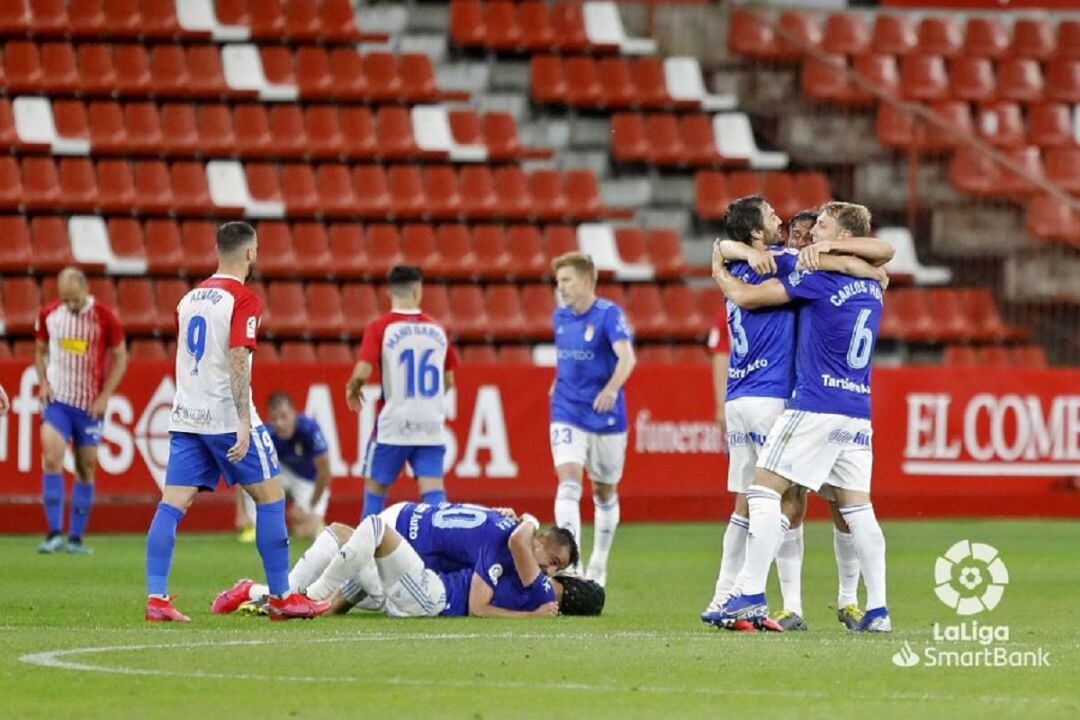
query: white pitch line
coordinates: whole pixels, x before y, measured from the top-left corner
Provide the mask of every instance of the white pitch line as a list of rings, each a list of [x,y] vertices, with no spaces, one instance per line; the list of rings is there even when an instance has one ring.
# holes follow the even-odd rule
[[[547,682],[500,680],[454,680],[425,678],[421,679],[394,677],[373,678],[350,676],[292,676],[194,671],[182,671],[95,665],[61,659],[67,657],[112,652],[213,647],[281,645],[286,638],[129,645],[75,648],[25,654],[18,659],[23,663],[57,669],[125,675],[177,677],[208,679],[314,683],[344,683],[400,686],[606,692],[617,693],[640,692],[658,694],[685,694],[711,696],[746,695],[750,696],[830,699],[836,695],[822,691],[788,689],[704,688],[639,685],[624,686],[575,682]],[[372,633],[346,637],[289,639],[296,644],[415,640],[447,640],[507,638],[522,639],[582,638],[582,634],[523,634],[441,633],[425,634]],[[1044,697],[985,695],[963,696],[922,693],[866,694],[844,693],[845,699],[914,701],[957,701],[1058,703],[1057,697]],[[612,638],[664,637],[668,634],[630,631],[602,634]]]

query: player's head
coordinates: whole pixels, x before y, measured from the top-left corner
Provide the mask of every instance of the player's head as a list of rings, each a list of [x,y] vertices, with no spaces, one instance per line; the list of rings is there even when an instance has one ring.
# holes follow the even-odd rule
[[[267,417],[276,434],[281,438],[288,438],[292,436],[295,430],[297,414],[293,400],[287,392],[279,390],[272,393],[267,402]]]
[[[564,528],[552,527],[534,536],[533,544],[534,556],[541,569],[546,575],[551,576],[559,571],[576,564],[579,560],[579,552],[577,544],[571,532]]]
[[[569,575],[563,575],[551,579],[556,593],[560,614],[571,616],[597,616],[601,614],[606,600],[604,588],[595,581]]]
[[[566,253],[555,258],[551,265],[559,296],[566,305],[573,305],[582,303],[591,299],[595,291],[596,279],[597,275],[595,266],[590,255],[576,251]]]
[[[388,290],[394,307],[418,308],[422,297],[422,283],[423,277],[421,269],[414,265],[396,265],[388,272]]]
[[[864,237],[869,235],[871,227],[871,214],[868,208],[858,204],[834,201],[826,204],[822,209],[812,230],[812,242],[817,242],[841,240],[853,237]]]
[[[89,292],[86,276],[82,271],[74,267],[67,267],[60,272],[57,277],[57,289],[59,298],[68,308],[73,313],[79,312],[86,304]]]
[[[257,256],[257,236],[253,227],[247,223],[239,221],[226,222],[217,229],[216,244],[220,262],[236,268],[243,268],[240,275],[246,282],[252,274]]]
[[[781,238],[780,233],[782,222],[770,204],[761,195],[751,195],[736,200],[728,206],[724,219],[725,232],[733,240],[750,245],[768,246],[778,244]]]
[[[799,212],[790,219],[787,226],[788,234],[787,246],[794,249],[801,249],[812,243],[811,231],[818,217],[818,212],[814,210],[804,210]]]

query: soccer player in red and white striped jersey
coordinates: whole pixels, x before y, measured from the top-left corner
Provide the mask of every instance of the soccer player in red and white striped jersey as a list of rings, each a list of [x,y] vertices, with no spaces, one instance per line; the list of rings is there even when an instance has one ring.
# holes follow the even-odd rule
[[[127,362],[123,331],[115,313],[89,294],[85,275],[77,268],[65,268],[58,276],[58,299],[45,305],[40,312],[36,325],[36,365],[40,385],[39,394],[44,406],[40,435],[43,449],[43,500],[48,528],[47,538],[38,548],[39,552],[52,553],[65,549],[70,553],[87,554],[91,551],[83,545],[82,538],[93,501],[93,483],[103,419],[109,399],[123,378]],[[68,443],[74,444],[76,471],[72,493],[67,543],[62,534],[64,497],[63,460]]]

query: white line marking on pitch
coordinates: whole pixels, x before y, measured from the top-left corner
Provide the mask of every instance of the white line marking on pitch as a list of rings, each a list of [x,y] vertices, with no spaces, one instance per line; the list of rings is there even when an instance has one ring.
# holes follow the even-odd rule
[[[620,693],[637,692],[664,694],[779,696],[798,698],[833,698],[833,693],[811,690],[727,688],[697,688],[642,685],[624,686],[575,682],[546,682],[501,680],[453,680],[426,678],[421,679],[394,677],[371,678],[352,676],[297,676],[207,672],[196,670],[181,671],[117,666],[108,667],[67,660],[62,658],[100,653],[208,647],[254,646],[292,642],[296,644],[414,640],[527,639],[578,639],[585,636],[572,633],[534,634],[505,633],[497,634],[475,633],[389,633],[377,632],[344,637],[289,639],[284,638],[86,647],[25,654],[18,659],[28,664],[57,669],[125,675],[181,677],[204,679],[243,680],[314,683],[347,683],[399,686],[547,690],[563,691],[572,690]],[[1012,701],[1058,703],[1057,697],[996,696],[988,695],[965,696],[919,693],[866,694],[844,693],[847,699],[934,701],[978,701],[993,702]],[[593,638],[600,637],[614,638],[670,637],[670,633],[637,632],[629,631],[588,635]]]

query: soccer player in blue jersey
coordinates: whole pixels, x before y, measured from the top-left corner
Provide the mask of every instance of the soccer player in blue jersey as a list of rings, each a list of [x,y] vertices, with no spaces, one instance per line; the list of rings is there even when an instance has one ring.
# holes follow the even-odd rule
[[[623,473],[627,439],[625,385],[636,364],[632,333],[620,307],[595,295],[596,269],[590,256],[575,251],[556,258],[551,264],[562,306],[555,310],[553,320],[557,358],[556,376],[550,392],[550,443],[558,484],[554,510],[556,526],[569,530],[580,544],[580,504],[585,469],[592,484],[594,507],[594,544],[585,576],[605,585],[608,558],[620,515],[617,487]]]
[[[755,285],[746,283],[727,272],[722,263],[714,262],[714,276],[730,301],[747,310],[795,302],[799,314],[795,387],[788,405],[769,432],[758,462],[754,483],[747,490],[749,532],[744,565],[736,580],[737,593],[723,603],[718,621],[731,624],[741,620],[759,624],[769,615],[764,592],[768,570],[782,541],[784,531],[780,496],[795,483],[836,501],[854,539],[867,592],[867,609],[856,632],[890,632],[892,627],[886,603],[885,574],[885,541],[870,499],[872,460],[870,413],[870,377],[872,356],[883,305],[882,284],[821,268],[821,258],[844,247],[846,241],[870,233],[870,212],[863,206],[832,201],[823,208],[812,232],[815,244],[802,252],[800,262],[807,266]]]
[[[724,536],[722,560],[711,603],[701,615],[703,621],[712,622],[733,589],[744,559],[749,524],[746,490],[752,484],[756,465],[770,428],[783,410],[795,383],[795,309],[790,306],[769,307],[748,311],[727,300],[727,317],[732,347],[725,407],[728,428],[729,462],[728,490],[735,495],[735,506]],[[759,194],[738,199],[727,208],[725,230],[732,239],[717,243],[722,257],[734,260],[728,270],[746,283],[758,284],[771,275],[784,275],[795,269],[798,253],[781,246],[780,220],[773,209]],[[784,540],[775,559],[783,600],[783,611],[775,618],[781,630],[806,630],[801,600],[801,574],[803,554],[802,520],[805,514],[805,491],[796,485],[783,495]],[[825,268],[868,278],[884,278],[884,273],[863,259],[851,256],[825,255]],[[891,255],[891,245],[882,241],[867,237],[850,249],[874,262],[885,262]],[[853,598],[841,606],[846,614],[857,613],[857,603]],[[846,599],[855,592],[848,584],[841,587],[841,595]],[[846,567],[838,553],[838,567]]]
[[[282,486],[287,496],[293,503],[288,513],[292,534],[307,539],[315,538],[325,524],[325,516],[330,496],[330,467],[327,444],[320,427],[314,419],[297,412],[292,398],[285,391],[277,391],[271,394],[267,402],[267,417],[270,433],[281,467]],[[245,517],[253,518],[255,505],[245,493],[243,497]],[[251,537],[248,542],[254,541],[254,524],[249,529]],[[241,540],[246,540],[242,533]]]

